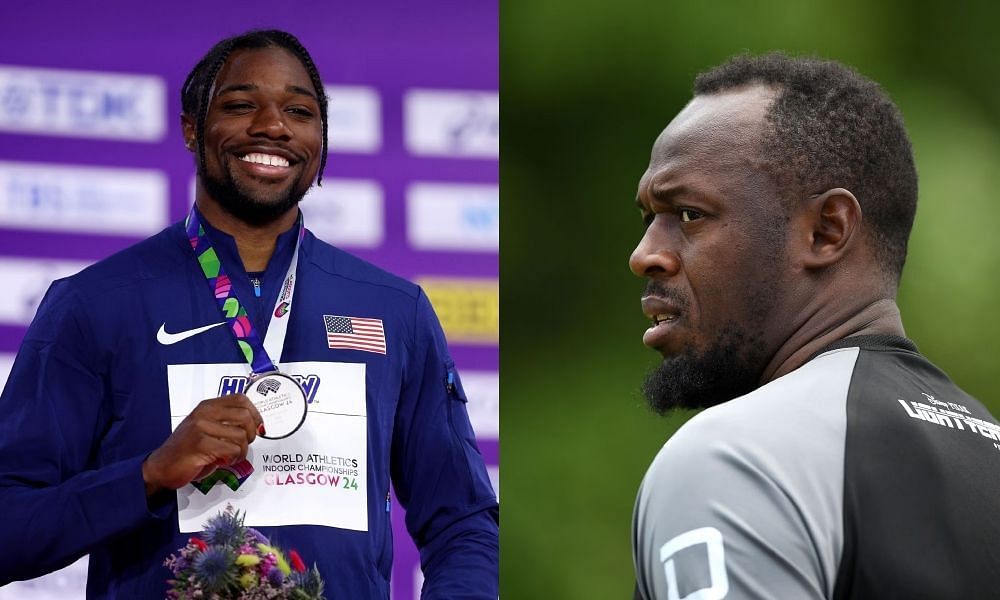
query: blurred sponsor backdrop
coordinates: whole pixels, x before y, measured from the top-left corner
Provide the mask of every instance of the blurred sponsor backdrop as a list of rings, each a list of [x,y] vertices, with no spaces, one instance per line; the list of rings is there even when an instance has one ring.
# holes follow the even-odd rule
[[[1000,325],[995,317],[1000,288],[1000,196],[995,181],[1000,163],[1000,41],[994,33],[1000,10],[988,2],[955,3],[852,0],[675,2],[507,1],[501,5],[501,51],[504,131],[502,136],[504,329],[504,485],[502,591],[507,598],[631,598],[632,580],[629,534],[634,494],[648,464],[663,442],[689,415],[663,419],[650,415],[636,390],[657,357],[640,343],[646,324],[638,302],[644,283],[628,271],[627,260],[644,229],[632,201],[655,137],[689,99],[693,76],[746,49],[761,52],[776,48],[846,61],[882,84],[901,108],[913,141],[920,180],[919,207],[899,300],[908,335],[961,386],[1000,414],[1000,391],[996,378],[1000,341]]]
[[[6,379],[19,344],[49,283],[146,237],[183,217],[193,200],[194,164],[181,138],[179,89],[194,64],[219,39],[254,28],[281,28],[296,34],[312,54],[329,92],[329,159],[322,188],[313,189],[303,202],[306,226],[321,238],[423,285],[439,313],[470,398],[468,407],[494,482],[498,488],[499,385],[498,370],[499,305],[498,274],[499,212],[498,175],[499,129],[497,0],[353,3],[345,0],[283,4],[254,0],[233,4],[190,1],[140,4],[129,2],[70,3],[46,1],[7,3],[0,25],[0,327],[0,386]],[[0,599],[83,598],[86,560],[42,579],[0,587]],[[402,525],[402,510],[393,511],[396,540],[392,587],[395,600],[417,598],[421,581],[418,556]]]

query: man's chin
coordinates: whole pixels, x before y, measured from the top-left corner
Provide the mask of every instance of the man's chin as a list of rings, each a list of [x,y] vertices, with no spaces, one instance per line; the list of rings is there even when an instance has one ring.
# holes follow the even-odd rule
[[[297,205],[305,195],[305,191],[299,192],[299,181],[293,181],[278,189],[258,190],[258,185],[248,186],[232,179],[226,182],[203,178],[203,185],[211,196],[227,213],[252,226],[263,226],[275,221]]]
[[[756,344],[745,344],[748,336],[731,328],[707,350],[699,352],[689,348],[685,352],[667,357],[647,375],[642,390],[651,409],[659,414],[665,415],[676,409],[702,409],[717,405],[746,394],[758,388],[762,362]]]
[[[714,396],[711,391],[711,382],[707,380],[705,372],[694,368],[685,357],[677,356],[664,360],[648,373],[642,387],[643,392],[651,409],[662,416],[675,410],[707,408],[725,401]]]

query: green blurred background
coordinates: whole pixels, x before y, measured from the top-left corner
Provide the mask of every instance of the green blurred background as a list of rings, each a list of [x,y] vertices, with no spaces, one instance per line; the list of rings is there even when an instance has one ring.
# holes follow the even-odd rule
[[[643,282],[629,273],[627,259],[643,231],[633,199],[654,138],[687,101],[694,76],[737,52],[779,49],[841,60],[881,83],[901,108],[913,141],[920,180],[918,212],[899,299],[908,335],[961,385],[1000,415],[1000,395],[995,379],[1000,333],[993,311],[1000,288],[1000,192],[995,184],[1000,168],[1000,41],[995,34],[1000,8],[988,3],[825,1],[817,2],[691,2],[501,1],[502,234],[502,595],[507,598],[582,599],[631,597],[630,517],[636,487],[656,450],[689,415],[663,419],[648,413],[637,387],[657,357],[640,343],[646,322],[638,307]]]

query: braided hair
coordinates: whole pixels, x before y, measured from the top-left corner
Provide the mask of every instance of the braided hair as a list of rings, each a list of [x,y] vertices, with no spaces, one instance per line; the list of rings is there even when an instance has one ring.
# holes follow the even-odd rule
[[[317,185],[321,184],[323,171],[327,160],[327,112],[328,100],[318,71],[310,55],[294,35],[280,30],[255,30],[220,41],[201,59],[188,75],[181,89],[182,111],[187,115],[195,117],[195,128],[199,160],[202,173],[205,169],[204,126],[210,102],[210,93],[219,72],[231,54],[237,50],[248,49],[283,48],[295,55],[304,66],[315,89],[320,110],[320,117],[322,125],[322,150]]]

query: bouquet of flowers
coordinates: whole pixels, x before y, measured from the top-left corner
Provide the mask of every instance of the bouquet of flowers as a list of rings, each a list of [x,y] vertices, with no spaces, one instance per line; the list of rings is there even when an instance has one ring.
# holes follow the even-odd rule
[[[241,514],[228,509],[207,522],[201,538],[193,537],[164,563],[175,576],[168,581],[167,597],[172,600],[323,600],[323,582],[315,565],[308,570],[296,550],[290,550],[285,554],[257,530],[244,526]]]

